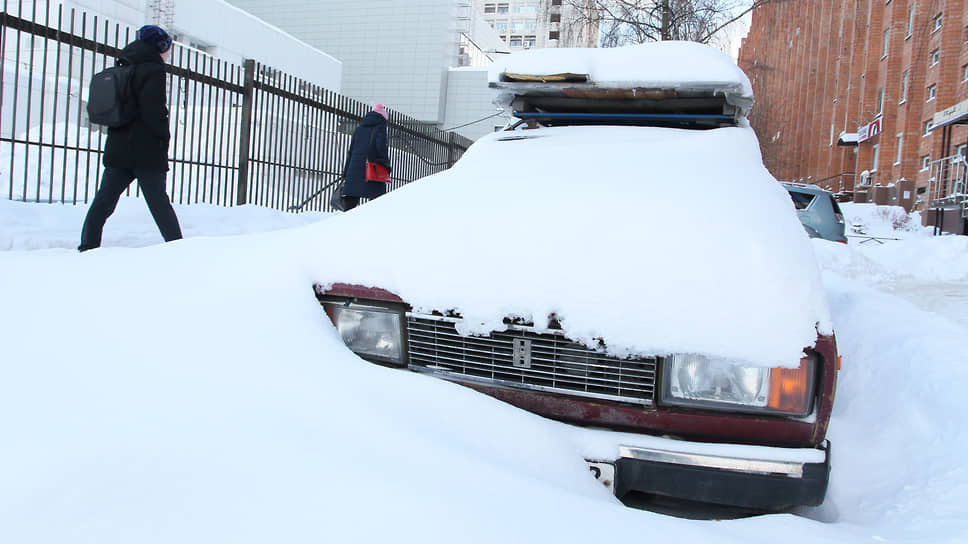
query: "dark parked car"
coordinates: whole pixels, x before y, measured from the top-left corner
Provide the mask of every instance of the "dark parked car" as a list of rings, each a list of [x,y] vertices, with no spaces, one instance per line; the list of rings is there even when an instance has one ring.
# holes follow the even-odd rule
[[[798,216],[808,234],[812,238],[821,238],[835,242],[848,243],[845,234],[845,222],[843,214],[837,202],[832,193],[812,185],[788,182],[782,182],[783,187],[787,189],[796,208]]]
[[[600,448],[583,451],[593,474],[625,501],[638,503],[701,503],[761,512],[823,502],[830,468],[830,446],[825,436],[833,405],[839,359],[820,274],[802,227],[790,213],[787,194],[763,167],[756,139],[745,118],[753,99],[748,80],[725,55],[700,44],[663,43],[611,50],[544,50],[510,58],[490,74],[499,103],[509,106],[521,122],[476,142],[453,168],[409,185],[330,221],[340,230],[340,251],[314,286],[316,296],[349,349],[370,362],[453,381],[540,415],[576,425],[575,433],[593,433]],[[609,69],[636,71],[625,75],[597,69],[596,58]],[[534,71],[546,62],[554,71]],[[682,79],[690,69],[698,78]]]

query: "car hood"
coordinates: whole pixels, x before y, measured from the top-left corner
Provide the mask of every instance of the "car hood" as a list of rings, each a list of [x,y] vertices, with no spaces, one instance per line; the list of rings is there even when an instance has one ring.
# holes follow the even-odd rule
[[[761,365],[796,365],[803,348],[814,345],[818,333],[833,333],[814,254],[786,192],[763,167],[756,138],[749,127],[696,131],[659,128],[586,126],[551,128],[494,133],[476,142],[453,168],[410,184],[329,221],[326,246],[312,248],[319,258],[312,279],[323,286],[346,283],[389,290],[422,312],[452,310],[464,317],[458,330],[467,335],[505,329],[504,317],[520,317],[542,328],[553,315],[568,337],[619,355],[661,355],[686,352],[747,361]]]

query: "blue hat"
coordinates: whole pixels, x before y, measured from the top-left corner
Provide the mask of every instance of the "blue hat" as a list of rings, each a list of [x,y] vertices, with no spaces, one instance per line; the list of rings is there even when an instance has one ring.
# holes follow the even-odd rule
[[[144,41],[155,46],[160,53],[164,53],[171,47],[172,39],[168,33],[160,27],[153,25],[144,25],[137,31],[135,36],[137,40]]]

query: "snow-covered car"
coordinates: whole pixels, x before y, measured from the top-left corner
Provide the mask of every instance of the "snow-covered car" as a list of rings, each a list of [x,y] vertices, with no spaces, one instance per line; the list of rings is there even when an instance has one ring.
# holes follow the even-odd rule
[[[781,183],[789,193],[797,212],[798,217],[811,238],[821,238],[832,241],[847,244],[847,239],[845,233],[845,220],[839,205],[832,193],[812,185],[789,182]]]
[[[537,50],[511,55],[490,70],[496,102],[513,110],[520,123],[476,141],[456,165],[332,220],[343,222],[337,253],[314,291],[348,347],[363,359],[460,383],[524,409],[595,432],[595,446],[582,451],[592,470],[621,499],[689,501],[767,511],[822,503],[827,489],[830,447],[825,437],[834,397],[838,358],[828,307],[808,237],[790,209],[790,196],[763,166],[757,141],[745,118],[753,99],[748,79],[728,58],[706,45],[668,42],[609,50]]]

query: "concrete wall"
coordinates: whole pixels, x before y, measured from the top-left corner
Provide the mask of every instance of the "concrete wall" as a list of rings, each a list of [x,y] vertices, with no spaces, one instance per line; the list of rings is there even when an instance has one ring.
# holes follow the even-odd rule
[[[305,42],[330,53],[343,62],[343,94],[370,103],[379,102],[420,120],[438,123],[441,119],[448,67],[458,66],[458,6],[455,0],[265,0],[230,0],[233,4],[285,30]]]
[[[502,127],[509,121],[509,116],[503,114],[489,118],[500,111],[490,101],[490,91],[487,86],[487,68],[457,68],[449,70],[447,94],[446,116],[443,123],[443,128],[451,128],[470,123],[470,125],[456,129],[458,133],[473,140],[492,132],[498,127]]]

